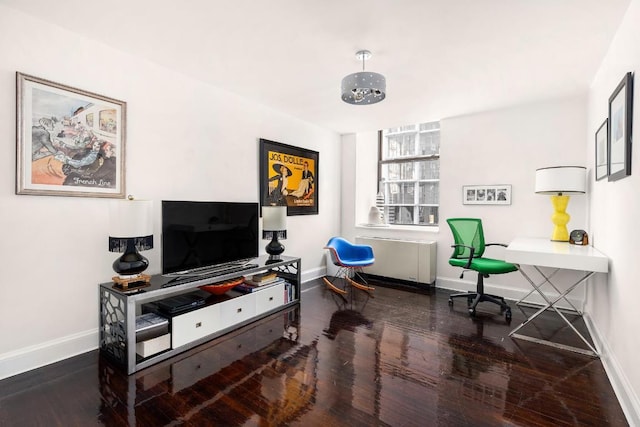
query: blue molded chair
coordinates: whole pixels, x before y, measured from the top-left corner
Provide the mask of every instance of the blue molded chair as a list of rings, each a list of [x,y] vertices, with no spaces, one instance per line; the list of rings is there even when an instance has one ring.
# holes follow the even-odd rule
[[[372,265],[375,261],[373,250],[371,246],[365,245],[354,244],[341,237],[332,237],[324,248],[329,250],[332,262],[339,268],[335,278],[342,279],[348,284],[358,289],[369,292],[375,289],[369,286],[366,281],[361,275],[363,267]],[[330,290],[343,296],[348,293],[345,286],[341,289],[326,277],[322,278]],[[356,276],[365,284],[358,283],[354,280]]]

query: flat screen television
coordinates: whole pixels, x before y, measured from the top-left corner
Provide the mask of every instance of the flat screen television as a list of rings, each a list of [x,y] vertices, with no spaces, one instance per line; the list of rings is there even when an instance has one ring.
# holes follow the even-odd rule
[[[234,262],[248,261],[258,256],[259,232],[258,227],[259,203],[247,202],[183,201],[162,201],[162,274],[188,271],[197,268],[212,266]]]

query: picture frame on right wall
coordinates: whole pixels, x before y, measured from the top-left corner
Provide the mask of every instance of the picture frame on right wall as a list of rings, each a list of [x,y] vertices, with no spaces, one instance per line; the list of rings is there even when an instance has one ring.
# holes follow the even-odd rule
[[[605,119],[596,132],[595,137],[595,179],[600,180],[608,176],[608,158],[607,154],[608,146],[608,119]]]
[[[627,72],[624,77],[610,97],[609,99],[608,118],[608,180],[613,181],[618,180],[631,175],[632,116],[633,92],[633,76],[631,72]]]

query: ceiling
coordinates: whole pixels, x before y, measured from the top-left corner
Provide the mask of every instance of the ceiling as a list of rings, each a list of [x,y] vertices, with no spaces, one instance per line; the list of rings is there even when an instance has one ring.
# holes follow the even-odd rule
[[[212,85],[223,88],[298,118],[341,133],[368,131],[414,122],[434,120],[549,98],[585,93],[631,0],[271,0],[267,1],[245,0],[111,0],[104,2],[81,0],[0,0],[4,4],[121,50],[147,59]],[[362,69],[362,63],[356,59],[355,51],[368,48],[373,54],[365,69],[384,74],[387,80],[387,99],[375,105],[357,106],[344,103],[340,98],[340,82],[344,76]]]

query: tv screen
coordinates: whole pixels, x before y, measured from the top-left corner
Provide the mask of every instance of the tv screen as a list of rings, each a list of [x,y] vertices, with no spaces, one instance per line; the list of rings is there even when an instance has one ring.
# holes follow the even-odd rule
[[[259,240],[258,227],[259,207],[258,203],[244,202],[181,201],[162,201],[162,274],[171,273],[236,261],[247,260],[257,257]]]

